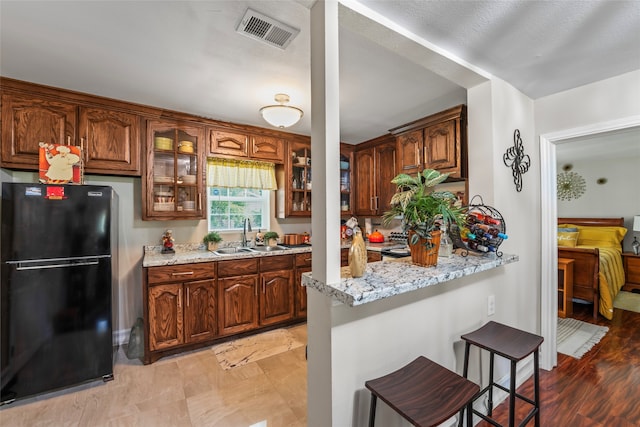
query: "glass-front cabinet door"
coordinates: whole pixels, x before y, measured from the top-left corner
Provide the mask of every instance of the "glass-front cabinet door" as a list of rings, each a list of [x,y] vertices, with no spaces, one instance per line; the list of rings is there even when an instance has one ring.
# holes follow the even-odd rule
[[[205,215],[203,195],[204,179],[204,128],[197,126],[182,125],[168,121],[148,121],[147,126],[147,155],[145,187],[142,193],[147,197],[144,202],[143,219],[165,220],[174,219],[203,219]]]
[[[288,212],[290,216],[311,216],[311,197],[312,185],[311,162],[311,153],[310,144],[296,142],[292,142],[290,146],[291,148],[291,158],[290,169],[291,189]]]

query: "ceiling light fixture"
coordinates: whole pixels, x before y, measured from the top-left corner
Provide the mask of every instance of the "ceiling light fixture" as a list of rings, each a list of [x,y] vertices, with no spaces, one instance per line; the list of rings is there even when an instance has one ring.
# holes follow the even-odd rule
[[[270,105],[262,107],[259,111],[264,119],[266,121],[273,126],[280,128],[284,128],[289,127],[297,123],[303,115],[303,111],[299,108],[287,105],[284,105],[290,101],[289,95],[283,94],[276,94],[274,98],[278,105]]]

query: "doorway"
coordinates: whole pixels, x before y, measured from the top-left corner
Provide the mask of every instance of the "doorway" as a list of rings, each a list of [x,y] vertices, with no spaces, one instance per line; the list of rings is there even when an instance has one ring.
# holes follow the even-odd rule
[[[541,349],[541,367],[546,370],[550,370],[557,365],[556,333],[557,323],[557,255],[557,202],[556,179],[557,174],[556,161],[556,145],[561,144],[570,139],[636,127],[640,126],[640,116],[633,116],[628,118],[616,120],[540,135],[541,187],[541,283],[549,283],[551,286],[541,287],[541,333],[545,339]]]

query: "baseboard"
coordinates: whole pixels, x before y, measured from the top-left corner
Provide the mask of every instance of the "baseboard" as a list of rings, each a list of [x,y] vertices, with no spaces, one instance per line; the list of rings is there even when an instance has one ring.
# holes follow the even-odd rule
[[[116,330],[118,331],[113,331],[113,340],[114,346],[120,346],[129,342],[130,330]]]

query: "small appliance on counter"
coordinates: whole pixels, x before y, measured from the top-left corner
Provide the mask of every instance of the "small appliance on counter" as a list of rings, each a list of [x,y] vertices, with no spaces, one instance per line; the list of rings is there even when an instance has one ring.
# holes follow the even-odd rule
[[[388,247],[381,250],[382,259],[389,258],[400,258],[407,257],[411,255],[409,247],[407,245],[407,239],[408,237],[406,232],[390,232],[388,238],[389,244],[396,243],[396,245],[391,245]]]
[[[368,238],[369,242],[374,243],[383,243],[385,240],[384,235],[377,230],[376,230],[368,236]]]

